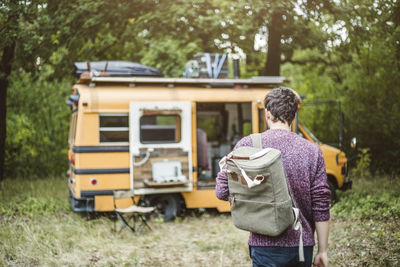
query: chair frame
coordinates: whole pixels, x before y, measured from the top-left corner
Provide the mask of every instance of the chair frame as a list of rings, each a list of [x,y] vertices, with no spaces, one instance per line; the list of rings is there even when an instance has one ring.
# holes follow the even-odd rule
[[[116,223],[117,219],[120,219],[123,225],[118,232],[121,232],[124,227],[128,227],[132,232],[138,232],[137,223],[141,222],[146,229],[153,230],[147,222],[146,216],[152,213],[155,209],[155,207],[145,207],[137,206],[134,199],[134,195],[133,191],[129,190],[130,191],[114,191],[114,211],[116,218],[114,221],[114,229],[117,233],[117,228]],[[116,206],[116,200],[124,198],[131,198],[133,203],[130,207],[122,209],[118,209]],[[132,224],[131,226],[127,220],[132,219]],[[125,218],[124,215],[129,218]]]

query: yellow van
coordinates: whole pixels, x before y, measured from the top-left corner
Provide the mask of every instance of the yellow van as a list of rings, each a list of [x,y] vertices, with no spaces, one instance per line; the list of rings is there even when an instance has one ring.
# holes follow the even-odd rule
[[[215,195],[215,179],[220,158],[230,152],[237,141],[243,136],[265,130],[263,99],[270,89],[283,83],[284,77],[256,77],[249,79],[217,79],[165,78],[153,76],[143,77],[132,77],[93,75],[82,74],[80,80],[73,87],[68,102],[72,111],[69,138],[69,147],[68,156],[70,167],[67,173],[71,204],[74,211],[112,211],[114,207],[113,190],[133,190],[137,201],[142,205],[156,205],[166,220],[173,219],[184,206],[189,209],[200,208],[215,208],[222,213],[230,210],[228,202],[218,200]],[[352,182],[345,179],[347,171],[347,160],[343,151],[319,142],[305,126],[295,122],[292,128],[305,138],[320,145],[324,155],[329,181],[333,189],[350,187]]]

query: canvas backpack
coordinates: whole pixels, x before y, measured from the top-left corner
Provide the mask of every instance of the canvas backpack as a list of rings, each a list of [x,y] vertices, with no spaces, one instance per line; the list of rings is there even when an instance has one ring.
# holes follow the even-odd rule
[[[233,223],[237,228],[248,231],[273,237],[281,235],[290,225],[294,229],[300,231],[299,250],[300,261],[304,261],[302,234],[302,227],[299,215],[299,209],[297,209],[291,196],[282,162],[280,151],[272,148],[262,148],[261,138],[261,134],[252,134],[253,147],[246,146],[237,148],[226,156],[220,162],[221,170],[226,171],[228,176],[229,198]],[[222,168],[226,163],[226,169]]]

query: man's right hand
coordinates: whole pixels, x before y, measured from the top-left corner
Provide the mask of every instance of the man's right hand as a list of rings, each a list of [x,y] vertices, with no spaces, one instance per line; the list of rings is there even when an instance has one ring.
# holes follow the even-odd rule
[[[319,253],[315,256],[313,264],[313,267],[328,267],[328,257],[326,252],[322,252],[324,253]]]
[[[327,267],[328,265],[328,258],[327,254],[328,248],[329,223],[329,221],[320,221],[322,222],[317,222],[315,223],[318,241],[318,252],[314,259],[313,266],[318,267]]]

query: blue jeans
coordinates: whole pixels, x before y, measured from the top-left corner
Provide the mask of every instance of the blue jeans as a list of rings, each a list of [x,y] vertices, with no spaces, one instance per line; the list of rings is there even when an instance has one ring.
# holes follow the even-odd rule
[[[305,262],[299,262],[299,247],[265,247],[249,246],[250,253],[250,257],[253,263],[253,267],[290,267],[294,266],[303,267],[308,267],[312,266],[313,246],[304,246],[304,254]]]

